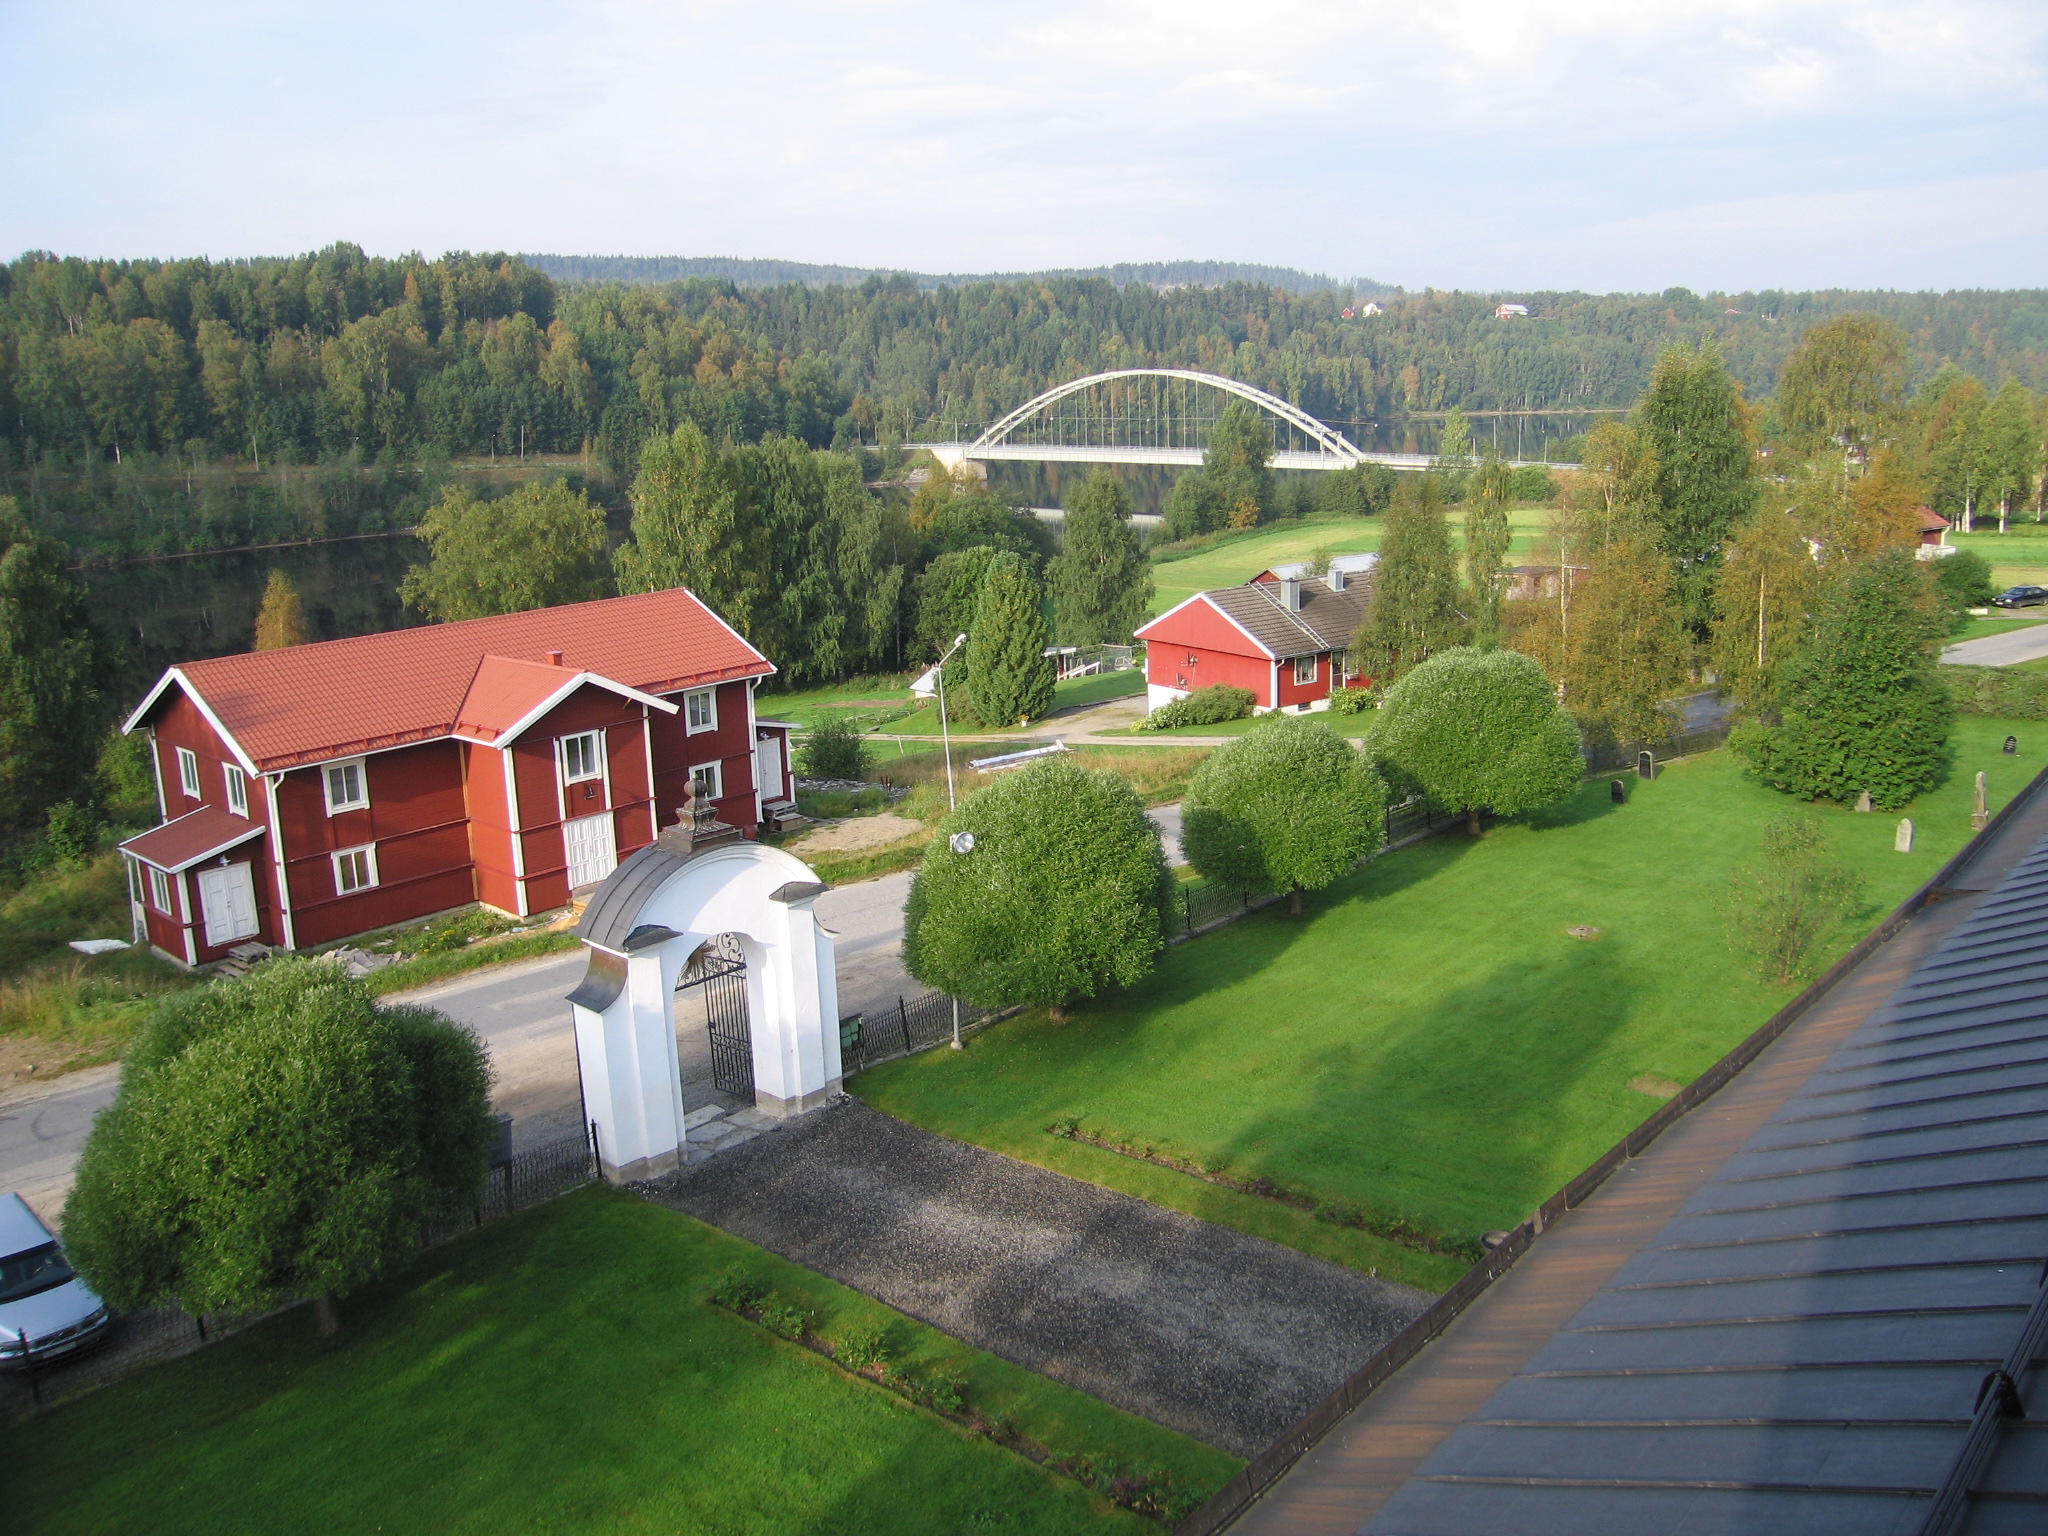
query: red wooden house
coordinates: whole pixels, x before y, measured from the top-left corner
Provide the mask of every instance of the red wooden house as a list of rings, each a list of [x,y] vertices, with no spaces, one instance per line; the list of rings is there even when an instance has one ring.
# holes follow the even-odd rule
[[[1147,645],[1148,708],[1154,709],[1199,688],[1224,684],[1251,690],[1256,710],[1326,708],[1331,689],[1350,680],[1345,660],[1350,643],[1370,605],[1372,555],[1338,557],[1325,577],[1309,575],[1304,565],[1276,566],[1240,586],[1201,592],[1134,631]]]
[[[776,668],[690,592],[679,589],[194,662],[168,670],[123,727],[150,737],[163,824],[125,843],[139,936],[184,965],[207,964],[248,941],[297,950],[476,903],[520,917],[562,906],[675,819],[690,791],[715,802],[721,822],[750,831],[791,796],[786,724],[756,718],[754,686]]]

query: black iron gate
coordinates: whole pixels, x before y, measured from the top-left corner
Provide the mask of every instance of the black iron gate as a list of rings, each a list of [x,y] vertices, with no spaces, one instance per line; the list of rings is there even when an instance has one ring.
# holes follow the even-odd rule
[[[677,983],[679,1009],[686,995],[700,999],[711,1050],[713,1083],[718,1091],[751,1104],[756,1100],[744,954],[736,937],[726,933],[706,942],[692,955]]]

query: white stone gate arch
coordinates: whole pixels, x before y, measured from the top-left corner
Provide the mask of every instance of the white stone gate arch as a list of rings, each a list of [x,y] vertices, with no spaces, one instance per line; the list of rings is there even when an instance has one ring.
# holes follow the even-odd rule
[[[676,985],[689,958],[701,945],[723,933],[737,936],[744,954],[757,1106],[768,1114],[790,1116],[818,1106],[838,1093],[841,1081],[834,936],[819,923],[811,904],[826,888],[803,862],[781,850],[734,838],[692,845],[688,832],[670,828],[657,842],[625,859],[594,893],[576,931],[587,947],[588,971],[570,998],[587,1116],[596,1126],[603,1174],[614,1182],[658,1177],[678,1167],[686,1134],[674,1013]]]

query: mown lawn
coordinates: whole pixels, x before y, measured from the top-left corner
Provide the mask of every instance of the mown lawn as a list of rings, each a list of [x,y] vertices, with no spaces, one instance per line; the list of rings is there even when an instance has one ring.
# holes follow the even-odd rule
[[[2008,533],[1998,534],[1995,506],[1988,517],[1979,513],[1977,533],[1950,532],[1949,543],[1974,551],[1993,564],[1993,581],[1999,589],[2018,584],[2048,585],[2048,523],[2034,523],[2031,508],[2010,518]]]
[[[1318,550],[1346,554],[1378,549],[1385,520],[1320,517],[1280,523],[1242,536],[1229,538],[1187,556],[1154,562],[1155,597],[1151,612],[1160,614],[1199,591],[1239,584],[1275,564],[1312,559]],[[1515,507],[1509,513],[1512,530],[1511,555],[1523,559],[1534,547],[1550,510],[1542,507]],[[1454,506],[1447,511],[1455,544],[1461,536],[1462,510]]]
[[[1817,816],[1869,889],[1864,911],[1837,935],[1829,960],[1933,872],[1968,836],[1973,773],[1984,768],[1996,807],[2048,761],[2048,724],[1963,718],[1948,779],[1914,806],[1916,852],[1893,853],[1896,817],[1801,805],[1749,781],[1725,751],[1671,766],[1613,806],[1603,779],[1564,804],[1473,841],[1454,832],[1385,856],[1313,899],[1301,920],[1276,908],[1170,951],[1153,977],[1133,991],[1088,1004],[1064,1027],[1032,1012],[978,1037],[965,1053],[935,1052],[865,1072],[851,1086],[869,1103],[932,1129],[1422,1284],[1446,1285],[1460,1266],[1439,1257],[1390,1258],[1384,1240],[1315,1222],[1303,1213],[1047,1133],[1069,1117],[1085,1131],[1419,1224],[1454,1240],[1515,1223],[1780,1006],[1791,993],[1761,981],[1729,949],[1719,908],[1731,869],[1756,851],[1766,817],[1789,810]],[[1580,923],[1602,930],[1592,942],[1565,934]],[[1999,754],[2008,730],[2019,737],[2019,758]]]
[[[1083,1488],[711,1305],[705,1298],[722,1273],[738,1263],[814,1314],[814,1332],[833,1340],[866,1323],[885,1322],[893,1357],[909,1374],[956,1371],[967,1405],[1066,1455],[1088,1454],[1173,1475],[1190,1495],[1214,1489],[1240,1465],[1228,1456],[982,1353],[715,1229],[612,1190],[584,1190],[426,1254],[400,1279],[344,1304],[342,1338],[321,1343],[303,1310],[0,1432],[11,1533],[415,1532],[487,1533],[648,1531],[753,1536],[825,1533],[1134,1532],[1160,1528]]]

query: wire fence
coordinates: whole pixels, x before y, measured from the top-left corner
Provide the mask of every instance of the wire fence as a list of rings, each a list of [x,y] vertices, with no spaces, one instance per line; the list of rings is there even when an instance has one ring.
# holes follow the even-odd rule
[[[102,1340],[72,1356],[0,1370],[0,1422],[33,1413],[124,1377],[148,1365],[191,1353],[304,1303],[296,1303],[252,1314],[191,1314],[173,1306],[115,1315]],[[422,1229],[420,1247],[431,1247],[594,1181],[598,1176],[594,1129],[524,1149],[490,1169],[476,1203],[467,1211],[446,1216]]]
[[[1716,748],[1724,744],[1732,728],[1725,720],[1712,725],[1679,733],[1655,742],[1589,743],[1585,750],[1588,776],[1640,769],[1643,753],[1650,753],[1653,766]]]

